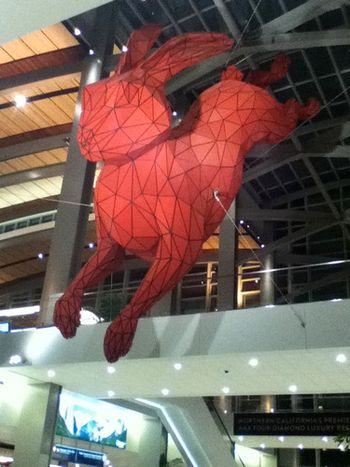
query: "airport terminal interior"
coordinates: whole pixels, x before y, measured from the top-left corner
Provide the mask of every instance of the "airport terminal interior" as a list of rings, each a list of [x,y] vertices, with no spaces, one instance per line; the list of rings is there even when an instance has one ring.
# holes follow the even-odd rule
[[[33,467],[65,466],[136,467],[350,467],[350,149],[350,0],[0,0],[0,455],[0,466]],[[77,140],[80,119],[88,100],[81,97],[84,87],[108,78],[117,79],[122,67],[132,67],[131,54],[152,54],[169,41],[178,57],[177,71],[167,74],[164,89],[172,135],[178,135],[185,128],[204,91],[219,84],[224,69],[254,86],[254,75],[261,79],[269,100],[307,110],[310,98],[319,101],[319,111],[300,113],[300,120],[279,141],[256,144],[245,154],[242,181],[235,200],[224,208],[225,192],[213,191],[212,202],[224,219],[203,243],[196,263],[141,317],[130,351],[117,361],[107,361],[103,351],[104,333],[148,279],[149,259],[126,248],[124,262],[112,266],[96,285],[87,286],[80,305],[81,324],[74,338],[65,339],[53,324],[54,306],[82,266],[97,255],[101,237],[96,234],[93,194],[103,163],[84,160]],[[188,63],[179,38],[189,33],[221,33],[234,42],[225,48],[197,59],[195,50]],[[161,33],[148,45],[146,36],[136,44],[128,42],[132,33],[146,26]],[[225,117],[213,105],[211,119],[222,122]],[[119,190],[132,190],[126,178]],[[281,126],[289,118],[287,109],[281,119]],[[276,63],[286,66],[279,76]],[[159,178],[149,182],[158,188]],[[135,127],[142,125],[140,112]],[[153,59],[153,73],[158,65]]]

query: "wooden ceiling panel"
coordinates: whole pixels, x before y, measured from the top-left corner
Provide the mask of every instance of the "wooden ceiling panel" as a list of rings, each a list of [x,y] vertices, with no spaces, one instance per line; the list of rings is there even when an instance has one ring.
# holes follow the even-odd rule
[[[12,102],[17,94],[22,94],[28,97],[32,97],[75,87],[79,87],[80,79],[80,73],[75,73],[70,75],[59,77],[52,79],[41,81],[23,86],[13,88],[6,90],[0,92],[0,104]]]
[[[0,112],[0,138],[3,138],[21,133],[37,130],[41,128],[46,128],[52,126],[71,123],[72,121],[77,93],[73,93],[66,95],[58,96],[48,99],[44,99],[28,103],[23,107],[19,109],[15,107],[4,108]]]
[[[70,47],[80,44],[77,40],[74,35],[72,35],[62,23],[59,23],[40,30],[55,44],[55,46],[59,49]]]
[[[35,54],[31,48],[20,39],[16,39],[4,45],[3,45],[2,49],[10,56],[12,60],[10,61],[26,58],[35,55]]]
[[[52,150],[40,152],[25,156],[20,157],[6,161],[0,162],[0,176],[5,175],[19,171],[28,170],[42,167],[54,164],[61,163],[65,163],[67,156],[67,148],[60,148]]]
[[[60,23],[43,29],[24,36],[22,38],[14,40],[3,45],[0,49],[0,64],[6,63],[35,55],[79,45],[79,44],[75,37],[66,29],[64,25]]]
[[[0,188],[0,209],[2,209],[14,205],[22,204],[24,202],[29,202],[37,199],[55,196],[59,194],[61,190],[62,179],[61,175],[56,177],[51,177],[47,179],[43,179]]]
[[[71,93],[69,94],[53,97],[50,100],[68,116],[70,122],[73,118],[74,113],[77,95],[77,93]],[[66,122],[61,122],[64,123]]]
[[[36,55],[56,50],[58,49],[55,45],[48,37],[43,31],[39,30],[22,37],[22,41],[34,52],[34,55]]]
[[[65,97],[67,96],[57,96],[56,98],[39,100],[30,104],[35,108],[39,109],[47,118],[47,122],[45,126],[50,126],[50,121],[52,122],[51,124],[56,125],[65,124],[71,122],[73,118],[74,105],[68,106],[64,105]],[[31,131],[29,129],[23,131]],[[61,104],[58,107],[58,102]],[[23,107],[26,108],[27,106]]]

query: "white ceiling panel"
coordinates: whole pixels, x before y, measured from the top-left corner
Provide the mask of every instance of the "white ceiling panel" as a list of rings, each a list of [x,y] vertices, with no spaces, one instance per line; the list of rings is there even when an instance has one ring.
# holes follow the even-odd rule
[[[39,0],[17,0],[13,1],[5,0],[0,0],[1,21],[0,36],[0,44],[5,44],[11,40],[22,36],[31,32],[59,22],[89,10],[110,2],[111,0]]]

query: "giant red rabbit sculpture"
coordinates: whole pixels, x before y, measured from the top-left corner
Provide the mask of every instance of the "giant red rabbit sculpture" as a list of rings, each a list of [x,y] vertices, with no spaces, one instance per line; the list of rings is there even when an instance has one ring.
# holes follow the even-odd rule
[[[164,93],[164,83],[181,70],[205,58],[228,50],[232,44],[225,35],[204,33],[190,34],[172,39],[148,57],[144,58],[159,33],[158,27],[149,26],[131,35],[126,54],[122,57],[115,76],[85,87],[80,128],[78,139],[84,157],[90,160],[104,162],[95,190],[95,209],[98,240],[96,252],[84,266],[56,304],[54,322],[65,338],[73,337],[80,322],[80,313],[83,290],[98,283],[121,265],[125,249],[152,264],[131,301],[109,327],[105,336],[104,349],[107,360],[112,362],[129,352],[139,317],[150,309],[152,305],[177,284],[196,262],[203,243],[219,225],[225,213],[213,195],[217,192],[225,208],[229,208],[241,184],[244,156],[255,144],[261,142],[278,143],[291,133],[299,120],[313,116],[319,109],[318,103],[312,99],[305,108],[292,99],[281,105],[263,89],[253,84],[265,86],[271,82],[284,76],[288,68],[288,59],[280,57],[275,61],[270,72],[254,71],[248,75],[249,83],[243,82],[243,74],[234,67],[229,67],[223,74],[220,82],[203,92],[192,106],[178,129],[170,130],[171,113]]]

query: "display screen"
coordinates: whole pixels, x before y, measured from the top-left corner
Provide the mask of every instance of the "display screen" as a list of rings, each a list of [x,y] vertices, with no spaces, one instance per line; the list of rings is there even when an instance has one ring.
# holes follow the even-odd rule
[[[4,332],[5,333],[9,332],[9,323],[7,322],[0,322],[0,332]]]
[[[126,440],[127,430],[125,422],[127,413],[126,409],[117,406],[113,404],[102,401],[67,391],[62,389],[60,397],[59,409],[56,428],[56,435],[61,436],[80,439],[85,441],[92,442],[122,449],[126,448]]]

